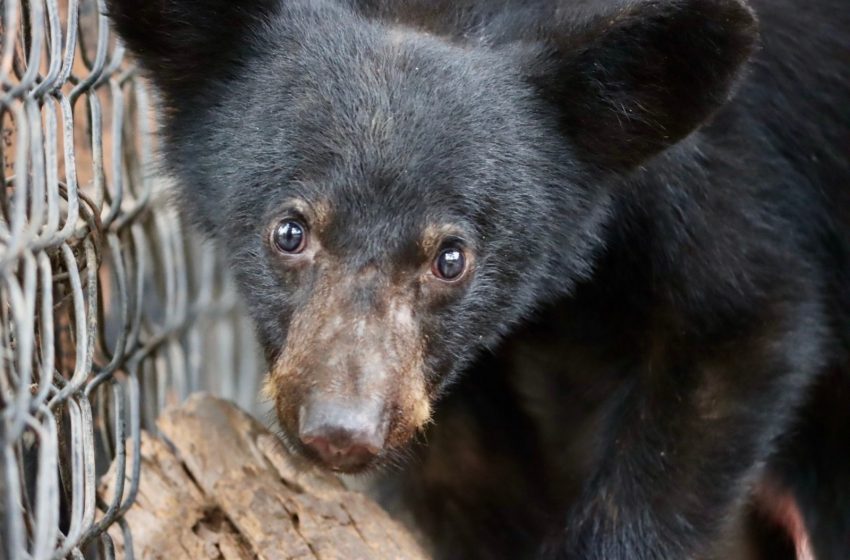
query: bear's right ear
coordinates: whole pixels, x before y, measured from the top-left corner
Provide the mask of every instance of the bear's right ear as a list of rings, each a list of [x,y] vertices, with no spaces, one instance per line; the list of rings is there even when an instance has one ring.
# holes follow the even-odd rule
[[[542,22],[534,37],[525,37],[521,65],[526,79],[553,110],[559,128],[574,144],[579,158],[588,163],[615,170],[629,169],[685,137],[714,113],[728,98],[742,66],[753,50],[757,37],[757,24],[752,12],[743,0],[626,0],[618,2],[619,10],[592,19],[586,26],[576,29],[574,23]]]
[[[107,0],[107,10],[116,30],[130,50],[138,57],[149,76],[165,95],[173,99],[191,92],[196,87],[238,60],[244,48],[250,45],[253,30],[279,7],[281,0]]]

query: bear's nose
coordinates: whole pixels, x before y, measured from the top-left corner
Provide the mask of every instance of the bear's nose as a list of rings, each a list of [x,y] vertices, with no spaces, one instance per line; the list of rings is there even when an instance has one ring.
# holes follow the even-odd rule
[[[362,403],[361,407],[352,403],[314,402],[300,409],[299,420],[299,439],[323,464],[332,469],[347,472],[362,469],[382,450],[384,443],[384,428],[380,408],[371,403]]]

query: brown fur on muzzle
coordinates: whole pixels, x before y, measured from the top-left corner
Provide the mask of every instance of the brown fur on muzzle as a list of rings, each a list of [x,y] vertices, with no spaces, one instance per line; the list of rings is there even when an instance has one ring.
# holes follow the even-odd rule
[[[431,414],[430,398],[423,367],[423,340],[414,316],[410,298],[400,290],[378,283],[372,275],[359,281],[372,282],[372,295],[368,305],[356,299],[357,279],[348,282],[339,274],[325,273],[313,293],[308,303],[293,314],[285,345],[267,377],[265,391],[274,401],[280,423],[289,434],[298,432],[299,410],[310,402],[320,401],[369,403],[382,409],[381,420],[386,426],[385,448],[401,447],[427,422]]]

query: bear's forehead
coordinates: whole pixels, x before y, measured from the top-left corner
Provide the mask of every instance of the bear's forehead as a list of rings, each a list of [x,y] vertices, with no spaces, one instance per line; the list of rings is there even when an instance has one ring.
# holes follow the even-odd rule
[[[257,57],[251,71],[264,77],[256,91],[262,95],[272,95],[271,88],[281,88],[296,109],[303,108],[332,114],[336,121],[354,128],[362,124],[389,125],[390,121],[412,125],[432,122],[437,115],[449,115],[456,120],[474,123],[484,108],[492,104],[517,82],[516,71],[508,64],[504,55],[449,42],[445,38],[399,25],[381,25],[356,19],[343,22],[325,37],[318,37],[315,30],[299,35],[297,29],[289,39],[298,48],[277,48],[273,38],[265,56]],[[281,47],[288,42],[281,40]]]
[[[334,200],[339,208],[385,208],[389,205],[420,209],[433,203],[443,204],[461,190],[475,187],[484,177],[482,162],[499,157],[498,146],[508,143],[515,113],[503,106],[505,101],[492,95],[495,88],[465,66],[469,63],[452,59],[458,54],[447,48],[417,45],[418,38],[399,38],[392,29],[387,36],[379,36],[381,42],[413,41],[409,47],[394,45],[364,48],[349,59],[316,47],[315,52],[303,53],[298,74],[290,74],[284,98],[279,102],[280,113],[253,122],[261,129],[280,127],[278,147],[286,149],[298,168],[293,172],[299,179],[316,187],[322,195]],[[268,97],[267,85],[260,95]],[[265,147],[274,151],[274,143]]]

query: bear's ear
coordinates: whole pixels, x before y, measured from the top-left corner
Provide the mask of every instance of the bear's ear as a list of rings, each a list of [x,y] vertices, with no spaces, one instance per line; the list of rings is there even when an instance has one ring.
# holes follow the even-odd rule
[[[253,30],[279,6],[280,0],[107,0],[107,12],[116,30],[130,50],[137,56],[150,77],[162,90],[165,95],[174,98],[187,93],[238,59],[245,47],[250,45]]]
[[[542,29],[543,36],[523,60],[524,72],[539,94],[554,107],[559,119],[559,129],[571,139],[583,159],[592,164],[619,170],[631,168],[688,135],[726,101],[742,66],[752,52],[757,36],[757,25],[752,11],[741,0],[640,0],[629,2],[612,14],[594,19],[582,29]]]

